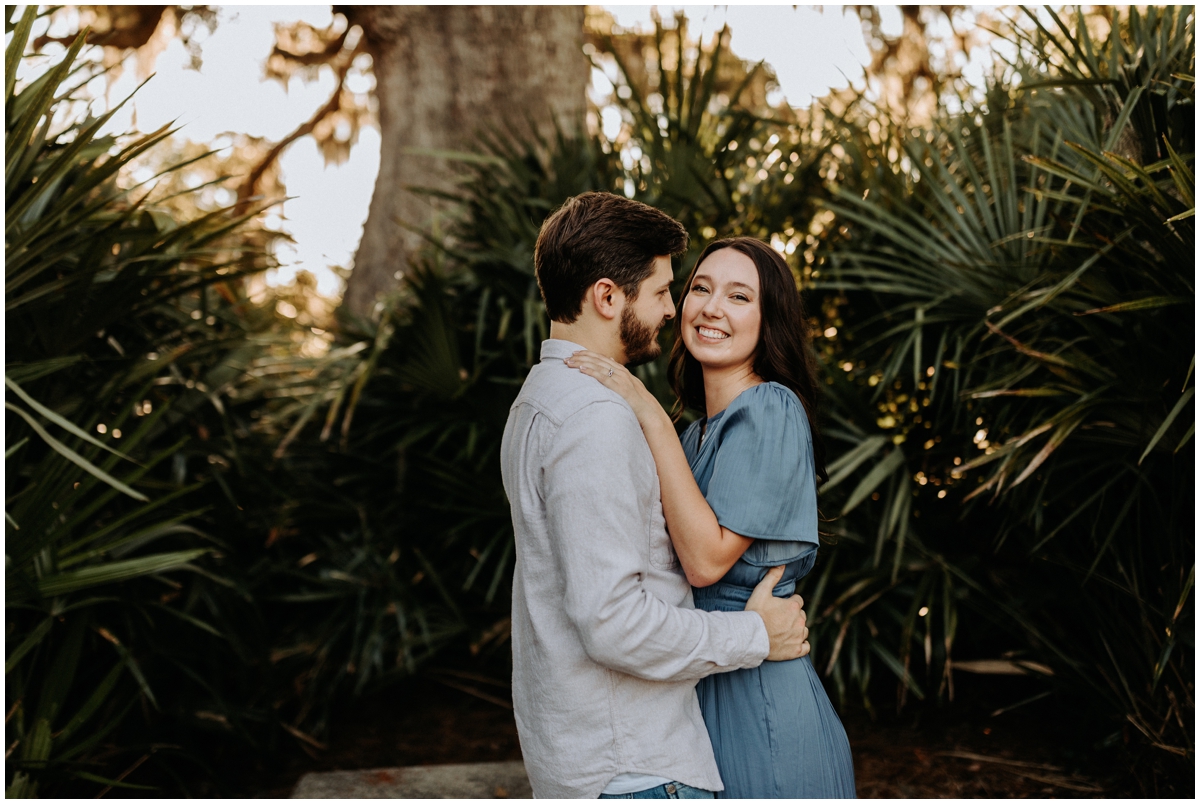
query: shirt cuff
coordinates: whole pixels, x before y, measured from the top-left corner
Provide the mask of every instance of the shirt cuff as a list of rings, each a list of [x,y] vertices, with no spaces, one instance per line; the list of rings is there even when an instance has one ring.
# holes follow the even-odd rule
[[[746,662],[746,667],[756,667],[766,660],[770,652],[770,644],[765,622],[759,614],[753,611],[745,611],[741,612],[731,612],[732,616],[745,618],[746,623],[743,627],[747,628],[751,635],[747,643]]]

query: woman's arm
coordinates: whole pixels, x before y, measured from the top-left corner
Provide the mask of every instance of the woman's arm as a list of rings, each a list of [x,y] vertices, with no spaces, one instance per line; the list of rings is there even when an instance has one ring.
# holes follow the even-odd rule
[[[659,414],[656,418],[638,416],[655,461],[661,489],[662,502],[669,533],[689,582],[696,587],[708,586],[722,578],[754,541],[721,526],[697,485],[672,422],[657,401],[647,392]]]
[[[628,401],[638,418],[654,458],[660,483],[662,504],[670,536],[689,583],[697,587],[709,586],[722,578],[754,541],[720,525],[696,483],[671,420],[658,402],[637,377],[615,361],[591,352],[579,352],[567,360],[567,364],[598,380]]]

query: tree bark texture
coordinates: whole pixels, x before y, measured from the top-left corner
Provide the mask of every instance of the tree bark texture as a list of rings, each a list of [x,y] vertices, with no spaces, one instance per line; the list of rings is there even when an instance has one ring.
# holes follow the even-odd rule
[[[352,314],[374,316],[379,297],[394,288],[423,240],[403,223],[425,231],[431,223],[431,200],[406,188],[452,189],[454,170],[450,161],[411,150],[469,150],[479,132],[493,130],[526,130],[530,120],[544,137],[552,134],[555,121],[569,129],[583,119],[590,68],[582,51],[584,6],[356,6],[336,7],[363,30],[367,48],[373,58],[382,143],[379,175],[343,302]]]

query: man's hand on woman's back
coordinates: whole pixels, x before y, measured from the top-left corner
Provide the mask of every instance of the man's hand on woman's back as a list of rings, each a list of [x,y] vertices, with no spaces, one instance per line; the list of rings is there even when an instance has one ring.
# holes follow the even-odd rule
[[[744,609],[758,613],[763,620],[766,627],[770,643],[769,661],[785,661],[803,657],[809,653],[808,632],[802,598],[798,594],[787,598],[773,597],[773,589],[783,576],[784,566],[771,568],[755,588]]]

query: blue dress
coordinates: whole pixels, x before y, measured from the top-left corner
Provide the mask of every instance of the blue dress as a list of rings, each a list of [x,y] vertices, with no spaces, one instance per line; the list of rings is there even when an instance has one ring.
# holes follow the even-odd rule
[[[811,571],[817,555],[817,496],[810,428],[804,408],[792,390],[771,381],[744,391],[724,411],[709,419],[702,439],[700,430],[706,420],[695,421],[681,436],[682,446],[701,491],[723,527],[756,540],[722,579],[712,586],[693,589],[696,608],[711,611],[740,611],[769,567],[787,565],[781,583],[773,590],[777,596],[791,596],[797,581]],[[725,789],[722,798],[855,798],[854,772],[847,736],[808,656],[788,662],[764,662],[760,667],[712,675],[699,681],[697,693]]]

